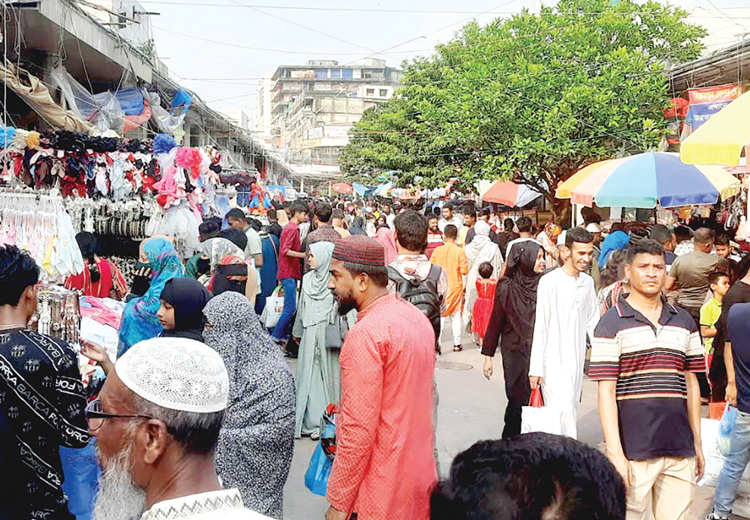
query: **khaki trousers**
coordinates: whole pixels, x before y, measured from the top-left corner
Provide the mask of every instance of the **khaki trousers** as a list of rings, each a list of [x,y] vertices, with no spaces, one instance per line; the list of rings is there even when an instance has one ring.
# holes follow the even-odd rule
[[[626,520],[686,520],[694,493],[694,473],[695,463],[694,458],[678,458],[664,457],[655,459],[636,461],[631,461],[631,485],[627,495],[627,507]]]

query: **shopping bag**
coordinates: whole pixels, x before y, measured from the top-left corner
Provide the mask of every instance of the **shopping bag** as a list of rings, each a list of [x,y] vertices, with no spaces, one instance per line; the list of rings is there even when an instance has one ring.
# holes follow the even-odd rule
[[[529,406],[537,408],[543,407],[544,405],[543,399],[540,386],[536,388],[531,390],[531,395],[530,399]]]
[[[266,328],[270,329],[274,328],[277,324],[283,311],[284,303],[284,298],[282,286],[278,286],[268,298],[267,298],[265,307],[262,314],[261,319]]]
[[[715,487],[725,459],[719,448],[720,421],[711,419],[701,418],[701,446],[705,461],[705,469],[703,478],[698,484],[699,487],[706,486]],[[738,488],[737,494],[746,494],[750,493],[750,465],[745,469]]]
[[[727,402],[710,402],[708,406],[709,408],[709,419],[721,420],[723,414],[726,407]]]
[[[721,453],[725,457],[729,455],[731,447],[731,439],[737,414],[737,409],[731,405],[727,405],[719,425],[719,438],[718,436],[719,449]]]
[[[313,493],[322,496],[326,496],[328,481],[333,463],[325,453],[321,443],[318,444],[312,456],[307,470],[305,476],[305,486]]]
[[[522,419],[521,434],[527,433],[540,432],[559,435],[562,435],[562,423],[560,410],[544,405],[542,396],[541,387],[531,390],[530,405],[522,407]]]

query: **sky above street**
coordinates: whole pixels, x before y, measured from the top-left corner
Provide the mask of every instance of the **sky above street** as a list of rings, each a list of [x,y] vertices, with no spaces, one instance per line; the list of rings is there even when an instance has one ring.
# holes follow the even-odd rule
[[[311,59],[335,59],[341,64],[358,62],[367,57],[384,58],[389,66],[398,66],[405,60],[430,54],[436,43],[449,41],[463,25],[475,19],[484,24],[500,16],[507,16],[526,7],[533,11],[539,9],[539,0],[366,0],[347,1],[333,0],[139,0],[146,9],[161,15],[152,17],[157,50],[175,80],[196,93],[214,108],[222,110],[244,110],[253,120],[258,82],[265,71],[271,71],[283,64],[304,64]],[[742,34],[750,32],[750,10],[748,0],[672,0],[672,4],[679,5],[693,13],[694,20],[708,26],[717,37],[710,42],[713,50]]]

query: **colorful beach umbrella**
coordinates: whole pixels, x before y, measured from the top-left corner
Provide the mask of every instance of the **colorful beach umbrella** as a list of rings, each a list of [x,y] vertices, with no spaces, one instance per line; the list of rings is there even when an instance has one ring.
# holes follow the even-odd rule
[[[692,164],[737,166],[743,151],[747,150],[750,142],[750,92],[744,94],[719,111],[682,142],[680,150],[680,157],[683,162]]]
[[[332,191],[342,194],[349,194],[353,192],[353,187],[349,184],[339,182],[341,183],[334,183],[331,187]]]
[[[716,203],[720,199],[725,199],[739,193],[741,185],[739,180],[718,166],[697,166],[683,163],[677,154],[655,152],[636,155],[620,159],[602,161],[582,169],[558,187],[556,198],[570,198],[572,202],[591,207],[594,203],[601,207],[654,208],[658,205],[665,208]]]
[[[481,197],[484,202],[499,203],[511,207],[521,207],[525,206],[542,195],[540,193],[527,186],[514,183],[510,181],[496,181]]]

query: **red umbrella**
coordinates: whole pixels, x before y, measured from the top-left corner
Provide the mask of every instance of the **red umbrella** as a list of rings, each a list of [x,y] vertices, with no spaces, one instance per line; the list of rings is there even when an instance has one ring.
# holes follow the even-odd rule
[[[353,188],[350,184],[344,183],[336,183],[332,184],[331,189],[335,192],[342,194],[349,194],[353,192]]]
[[[526,186],[517,184],[510,181],[498,181],[482,195],[482,199],[486,202],[497,203],[512,207],[523,207],[541,195],[541,194]]]

